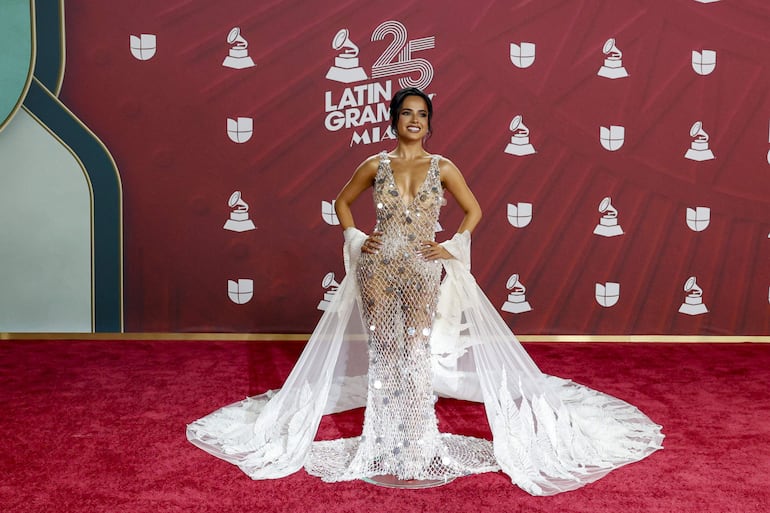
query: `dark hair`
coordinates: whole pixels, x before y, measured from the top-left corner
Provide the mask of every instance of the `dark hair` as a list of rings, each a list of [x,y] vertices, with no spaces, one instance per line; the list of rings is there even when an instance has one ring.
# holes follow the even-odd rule
[[[390,103],[391,130],[395,135],[397,132],[397,126],[400,109],[406,97],[411,96],[417,96],[423,99],[427,105],[428,113],[428,128],[426,138],[430,136],[432,132],[431,119],[432,121],[433,109],[432,102],[429,96],[421,90],[415,87],[408,87],[400,90],[395,93]]]

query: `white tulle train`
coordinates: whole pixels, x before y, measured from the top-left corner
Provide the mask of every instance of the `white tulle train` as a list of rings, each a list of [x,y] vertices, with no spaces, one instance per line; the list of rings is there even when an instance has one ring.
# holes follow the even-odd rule
[[[443,261],[446,275],[443,281],[431,341],[434,390],[440,396],[483,402],[492,434],[492,442],[445,433],[446,441],[464,446],[470,460],[459,472],[472,473],[502,470],[517,485],[532,495],[550,495],[579,488],[628,463],[639,461],[662,447],[661,428],[635,407],[619,399],[578,384],[541,373],[470,274],[470,235],[465,231],[443,244],[456,259]],[[330,482],[369,477],[354,466],[357,438],[324,442],[314,441],[322,415],[365,406],[367,395],[367,339],[358,308],[358,290],[351,271],[360,255],[360,247],[366,235],[357,230],[347,229],[344,255],[347,276],[340,284],[333,302],[323,315],[300,358],[282,388],[223,407],[187,426],[187,437],[193,444],[217,457],[233,463],[253,479],[277,479],[304,468]]]

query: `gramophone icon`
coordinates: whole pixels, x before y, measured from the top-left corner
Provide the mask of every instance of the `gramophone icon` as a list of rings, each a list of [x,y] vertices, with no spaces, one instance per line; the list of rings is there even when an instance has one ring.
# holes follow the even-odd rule
[[[523,117],[520,115],[516,115],[512,120],[509,126],[510,131],[514,134],[511,137],[510,142],[505,149],[506,153],[517,156],[523,156],[537,153],[530,142],[529,135],[530,132],[528,128],[523,122]]]
[[[325,311],[331,303],[339,287],[339,283],[335,279],[335,274],[332,272],[328,272],[322,280],[322,285],[326,290],[324,293],[323,299],[318,303],[317,309]]]
[[[229,51],[229,55],[223,60],[223,66],[235,69],[241,69],[255,66],[254,62],[248,54],[248,43],[241,35],[239,27],[234,27],[228,34],[227,39],[227,43],[232,45]]]
[[[506,284],[506,288],[512,291],[508,294],[508,298],[500,310],[512,313],[516,314],[533,310],[532,308],[526,299],[526,288],[519,280],[519,275],[516,274],[511,275]]]
[[[614,38],[610,38],[605,43],[602,51],[607,56],[604,61],[604,65],[600,69],[598,73],[599,76],[611,79],[615,79],[627,77],[629,76],[622,63],[622,51],[616,46]]]
[[[690,149],[686,152],[685,157],[690,160],[699,161],[711,160],[715,158],[714,154],[709,148],[709,135],[703,130],[701,121],[697,121],[692,126],[690,130],[690,136],[694,138],[694,139],[691,143]]]
[[[326,78],[335,81],[345,83],[355,82],[367,79],[367,76],[362,67],[360,67],[358,58],[359,48],[349,38],[349,31],[343,27],[335,36],[332,42],[332,48],[337,51],[344,49],[335,59],[335,65],[331,67],[327,73]]]
[[[703,304],[702,297],[703,291],[697,284],[696,276],[691,276],[685,283],[683,288],[687,295],[684,301],[680,307],[679,312],[689,315],[699,315],[709,312],[705,304]]]
[[[242,199],[240,190],[233,192],[228,201],[228,205],[232,210],[228,219],[224,225],[224,229],[227,230],[237,232],[242,232],[256,229],[255,225],[249,218],[248,212],[249,208],[248,204]]]
[[[603,214],[593,233],[600,236],[609,237],[618,236],[624,233],[617,220],[618,212],[616,208],[612,205],[610,197],[605,197],[600,203],[598,208],[599,212]]]

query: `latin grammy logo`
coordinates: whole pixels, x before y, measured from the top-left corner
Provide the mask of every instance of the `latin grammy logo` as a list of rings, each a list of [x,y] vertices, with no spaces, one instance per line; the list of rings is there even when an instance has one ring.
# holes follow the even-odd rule
[[[704,231],[710,224],[710,207],[696,207],[694,208],[687,208],[686,215],[686,222],[688,227],[693,231],[697,232]]]
[[[506,284],[506,288],[511,291],[508,295],[508,299],[501,308],[502,311],[508,312],[516,314],[527,312],[532,310],[532,308],[526,299],[526,288],[519,280],[519,275],[516,274],[511,275]]]
[[[371,41],[382,41],[392,36],[392,41],[372,65],[371,70],[372,79],[376,79],[400,75],[398,82],[401,87],[415,87],[425,90],[432,81],[434,73],[433,65],[426,59],[413,57],[414,53],[435,48],[435,36],[431,36],[408,40],[408,33],[405,25],[397,21],[392,20],[381,23],[372,33]]]
[[[533,205],[529,203],[520,202],[516,204],[507,204],[507,217],[510,224],[517,228],[522,228],[527,226],[531,222],[533,215]]]
[[[697,121],[692,126],[690,130],[690,136],[694,138],[689,149],[685,154],[685,158],[695,161],[700,161],[711,160],[715,158],[714,154],[709,148],[709,135],[703,130],[701,121]]]
[[[246,304],[253,298],[253,280],[249,279],[239,279],[236,281],[232,280],[228,280],[228,296],[233,303],[238,304]]]
[[[612,205],[610,197],[605,197],[600,203],[598,208],[599,212],[603,214],[594,230],[594,234],[606,237],[612,237],[621,235],[624,233],[617,219],[618,213],[617,209]]]
[[[517,156],[524,156],[536,153],[534,147],[530,144],[529,135],[530,131],[523,122],[523,117],[520,115],[516,115],[512,120],[509,126],[510,131],[513,133],[510,142],[505,149],[506,153]]]
[[[335,281],[335,276],[333,272],[328,272],[322,280],[322,285],[325,290],[323,298],[318,304],[317,309],[324,311],[329,307],[339,287],[339,283]]]
[[[602,51],[605,56],[604,65],[599,69],[598,76],[610,79],[616,79],[628,77],[629,75],[623,66],[622,61],[622,51],[616,46],[614,38],[610,38],[605,43]]]
[[[252,137],[253,131],[253,118],[239,117],[234,119],[229,117],[227,120],[227,133],[230,140],[236,143],[241,144],[247,142]]]
[[[600,128],[600,142],[603,148],[609,151],[616,151],[622,147],[624,143],[625,133],[625,128],[622,126],[610,125],[610,128],[602,126]]]
[[[535,53],[536,47],[534,43],[522,42],[520,44],[512,43],[510,45],[510,58],[512,63],[519,68],[528,68],[535,62]]]
[[[358,58],[359,48],[349,38],[349,31],[345,28],[338,31],[332,41],[332,48],[336,51],[345,50],[335,57],[335,64],[327,71],[326,79],[344,83],[350,83],[364,80],[368,78],[362,67],[360,67]]]
[[[248,52],[248,42],[242,36],[239,27],[234,27],[228,34],[227,39],[227,43],[231,45],[228,55],[223,62],[222,66],[236,69],[242,69],[256,66]]]
[[[255,225],[249,218],[249,205],[242,199],[240,190],[233,192],[228,201],[228,205],[232,210],[223,228],[226,230],[237,232],[242,232],[256,229]]]
[[[692,276],[684,283],[684,290],[687,294],[684,301],[680,307],[678,312],[689,315],[699,315],[709,312],[702,300],[703,291],[697,284],[696,276]]]
[[[334,206],[335,201],[330,202],[322,201],[321,210],[322,217],[325,222],[330,225],[335,226],[340,224],[339,220],[337,217],[336,212]]]
[[[141,34],[140,36],[130,35],[130,50],[133,56],[137,59],[143,61],[151,59],[156,53],[157,46],[156,41],[156,35],[152,34]]]
[[[700,52],[693,50],[691,63],[695,72],[700,75],[708,75],[713,72],[716,66],[716,62],[717,58],[716,51],[712,50],[703,50]]]
[[[595,286],[595,300],[603,307],[612,307],[619,301],[620,293],[620,284],[613,282],[605,282],[604,284],[596,283]]]

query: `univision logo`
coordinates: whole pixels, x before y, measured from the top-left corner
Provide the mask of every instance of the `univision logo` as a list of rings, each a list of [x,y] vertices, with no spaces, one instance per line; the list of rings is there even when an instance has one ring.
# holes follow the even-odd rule
[[[516,228],[523,228],[530,224],[533,217],[533,206],[531,203],[519,202],[516,204],[507,204],[507,218],[509,223]]]
[[[520,44],[512,43],[510,45],[510,61],[518,68],[528,68],[535,62],[536,44],[529,42],[521,42]]]
[[[157,46],[156,35],[152,34],[141,34],[140,36],[130,35],[130,50],[133,56],[137,59],[143,61],[151,59],[156,53]]]

